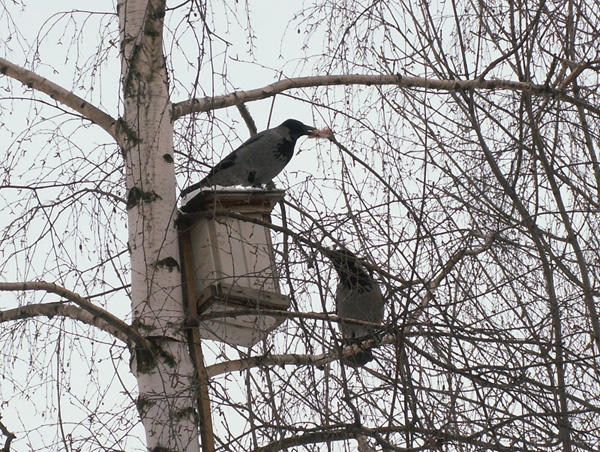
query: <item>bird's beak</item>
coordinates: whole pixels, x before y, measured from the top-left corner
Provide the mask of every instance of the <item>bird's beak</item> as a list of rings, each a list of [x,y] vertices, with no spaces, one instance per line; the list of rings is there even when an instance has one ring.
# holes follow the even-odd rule
[[[309,126],[306,126],[307,134],[310,138],[323,138],[332,140],[334,136],[332,130],[328,127],[323,128],[321,129],[317,129],[313,127]]]
[[[305,127],[306,133],[309,136],[318,136],[317,130],[315,127],[306,125]]]

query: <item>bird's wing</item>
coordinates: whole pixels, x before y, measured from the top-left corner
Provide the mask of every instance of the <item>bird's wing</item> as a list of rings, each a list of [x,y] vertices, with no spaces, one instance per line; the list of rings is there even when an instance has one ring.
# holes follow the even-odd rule
[[[184,196],[199,188],[209,185],[223,185],[248,184],[250,175],[254,173],[258,183],[265,183],[274,176],[270,172],[278,173],[282,168],[272,169],[272,161],[281,145],[285,140],[285,131],[278,127],[271,129],[265,130],[248,139],[214,166],[201,181],[183,190],[180,196]]]
[[[214,176],[235,165],[245,166],[249,156],[257,146],[260,147],[266,131],[262,131],[247,140],[215,165],[199,183],[199,186],[210,185],[210,179],[214,177]]]
[[[281,145],[284,141],[284,137],[277,128],[264,131],[254,136],[239,147],[232,153],[236,155],[235,166],[239,169],[243,169],[256,171],[259,179],[274,177],[282,168],[277,168],[273,169],[273,166],[278,166],[278,151]],[[270,174],[273,170],[276,174]]]
[[[260,139],[260,138],[266,134],[264,133],[269,131],[267,130],[260,132],[251,137],[242,144],[236,150],[241,148],[245,146],[248,146]]]
[[[232,167],[237,158],[237,150],[230,153],[213,167],[205,177],[204,180],[209,178],[216,173],[227,168]]]
[[[248,157],[259,152],[264,151],[275,150],[283,140],[284,138],[279,127],[276,128],[265,130],[253,136],[245,142],[234,151]]]
[[[216,172],[232,166],[236,161],[236,164],[245,164],[256,152],[265,147],[273,145],[279,138],[278,134],[273,133],[273,129],[260,132],[247,140],[218,163],[214,167],[208,174],[207,178]]]

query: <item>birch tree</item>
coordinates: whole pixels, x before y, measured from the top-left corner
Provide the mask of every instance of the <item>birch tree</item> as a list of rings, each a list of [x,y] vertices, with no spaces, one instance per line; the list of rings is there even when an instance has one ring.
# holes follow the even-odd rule
[[[600,443],[599,357],[600,331],[598,312],[600,168],[597,155],[600,109],[598,105],[599,41],[597,4],[587,1],[528,2],[318,2],[314,4],[165,2],[161,0],[131,0],[114,3],[114,10],[44,10],[26,2],[2,2],[0,12],[4,49],[0,59],[2,157],[0,263],[2,367],[0,435],[5,450],[150,450],[154,451],[401,450],[594,451]],[[198,315],[184,303],[177,224],[177,194],[183,186],[198,181],[209,167],[253,133],[290,117],[333,129],[331,141],[300,141],[297,155],[275,182],[287,195],[269,222],[283,290],[292,302],[284,323],[265,340],[249,349],[197,338]],[[339,361],[354,350],[342,342],[334,307],[336,275],[321,251],[341,245],[356,253],[381,286],[387,304],[379,334],[364,340],[376,359],[355,370]],[[249,313],[212,313],[215,318]]]

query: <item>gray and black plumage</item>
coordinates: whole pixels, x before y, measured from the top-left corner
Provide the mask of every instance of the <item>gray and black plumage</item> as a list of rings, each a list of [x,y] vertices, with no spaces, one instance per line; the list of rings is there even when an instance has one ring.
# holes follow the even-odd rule
[[[316,128],[304,124],[296,119],[288,119],[278,126],[261,132],[253,136],[215,165],[201,181],[182,190],[180,196],[183,197],[198,189],[209,186],[232,186],[236,185],[257,187],[268,183],[279,174],[292,158],[296,142],[299,137],[306,135],[315,135]]]
[[[339,249],[335,250],[328,250],[324,253],[331,261],[338,275],[339,279],[335,297],[337,315],[343,318],[354,319],[379,324],[383,321],[384,309],[384,300],[380,289],[377,283],[353,253],[346,249]],[[372,335],[379,329],[374,326],[349,323],[341,321],[340,327],[345,344],[358,343]],[[345,363],[355,367],[364,365],[373,359],[371,350],[367,349],[343,359]]]

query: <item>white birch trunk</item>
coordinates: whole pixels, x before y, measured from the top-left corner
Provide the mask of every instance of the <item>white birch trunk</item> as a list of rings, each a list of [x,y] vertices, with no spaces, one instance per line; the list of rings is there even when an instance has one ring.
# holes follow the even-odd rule
[[[128,197],[128,219],[132,274],[132,306],[135,326],[157,346],[153,354],[136,352],[132,362],[132,369],[138,380],[139,390],[138,408],[146,433],[148,450],[175,451],[199,451],[197,417],[194,405],[193,367],[187,345],[185,332],[182,328],[184,317],[177,233],[174,223],[176,210],[175,175],[173,160],[173,127],[162,39],[164,0],[120,0],[118,6],[121,36],[122,66],[122,79],[125,107],[122,127],[126,136],[125,154]]]

